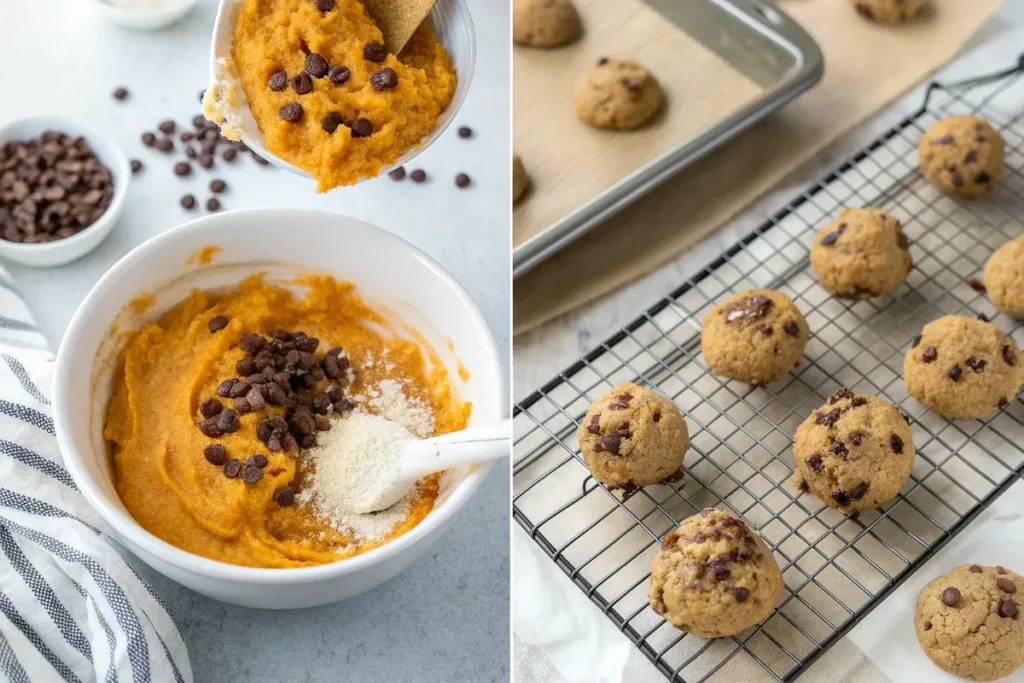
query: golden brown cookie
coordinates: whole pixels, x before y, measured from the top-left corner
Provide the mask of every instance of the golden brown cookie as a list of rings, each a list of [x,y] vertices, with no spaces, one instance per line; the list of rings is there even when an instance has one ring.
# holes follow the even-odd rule
[[[912,266],[908,240],[898,220],[881,209],[849,208],[842,210],[838,216],[816,234],[810,253],[810,261],[822,286],[831,293],[844,298],[859,299],[886,295],[895,290],[906,278]]]
[[[766,543],[740,519],[730,514],[713,509],[706,509],[683,521],[678,528],[665,536],[652,564],[649,593],[650,606],[673,625],[695,635],[708,638],[729,636],[767,619],[773,612],[781,597],[784,580],[778,565]]]
[[[980,117],[959,116],[945,119],[934,124],[923,137],[918,148],[919,164],[925,178],[942,193],[964,198],[973,198],[986,193],[1003,175],[1004,145],[1002,137],[989,123]]]
[[[1007,243],[998,249],[989,259],[984,270],[984,284],[992,304],[1001,311],[1015,318],[1024,319],[1024,235]]]
[[[850,4],[854,6],[858,13],[870,20],[887,23],[906,21],[913,19],[919,15],[926,4],[928,0],[850,0]]]
[[[577,438],[585,462],[595,478],[609,488],[623,488],[644,487],[682,476],[681,466],[689,445],[688,429],[684,418],[674,404],[657,393],[629,382],[624,382],[616,385],[597,399],[589,408],[578,429]]]
[[[847,389],[841,389],[802,423],[795,434],[794,445],[795,470],[792,481],[799,490],[810,492],[830,507],[847,514],[876,507],[895,498],[911,473],[915,455],[911,429],[898,409],[877,397],[866,395],[857,395]]]
[[[904,378],[909,393],[934,412],[951,419],[984,418],[1014,398],[1024,382],[1024,366],[1016,343],[990,323],[963,316],[949,315],[926,324],[904,359]]]
[[[513,0],[513,39],[515,43],[534,47],[549,48],[562,46],[577,40],[581,33],[581,23],[579,15],[571,0]]]
[[[525,193],[529,185],[529,180],[520,156],[517,154],[513,154],[512,165],[512,184],[513,204],[517,203]]]
[[[922,649],[935,665],[952,675],[978,681],[991,681],[1007,676],[1024,665],[1024,625],[1018,613],[1018,591],[1024,591],[1024,578],[1000,566],[992,567],[973,564],[962,565],[930,582],[922,591],[917,602],[914,622],[916,634]]]
[[[574,105],[577,116],[584,122],[596,127],[624,130],[637,128],[652,119],[661,109],[664,98],[661,87],[653,75],[642,65],[632,60],[611,58],[601,58],[596,64],[582,75],[574,92]]]
[[[806,321],[791,299],[783,293],[774,290],[750,289],[734,295],[712,308],[704,318],[701,342],[704,359],[710,369],[717,375],[755,385],[767,384],[779,380],[799,362],[809,337],[809,331]]]

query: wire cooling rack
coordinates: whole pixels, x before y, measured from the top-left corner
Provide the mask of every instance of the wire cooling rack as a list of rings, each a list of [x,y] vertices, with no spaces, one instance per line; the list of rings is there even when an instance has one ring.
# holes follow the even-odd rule
[[[1017,322],[996,312],[976,283],[991,252],[1024,231],[1017,217],[1024,217],[1024,56],[1016,68],[952,86],[931,85],[923,106],[804,192],[749,236],[514,408],[513,516],[550,558],[672,682],[793,680],[1024,472],[1024,404],[1018,399],[985,421],[949,421],[931,413],[906,394],[901,364],[913,338],[928,321],[947,314],[985,315],[1022,345],[1024,333]],[[757,529],[772,549],[786,579],[783,599],[771,619],[732,637],[708,641],[675,629],[647,605],[649,568],[662,536],[705,506],[731,510]],[[791,486],[792,437],[798,425],[840,387],[883,396],[910,417],[917,454],[911,477],[895,501],[854,518],[845,517]],[[692,441],[682,482],[645,488],[624,501],[590,477],[577,448],[575,429],[591,402],[614,383],[627,380],[648,386],[675,402],[687,417]],[[751,287],[779,288],[797,302],[812,331],[803,361],[783,381],[754,388],[711,375],[700,353],[700,323],[707,310],[726,295]],[[915,265],[906,283],[891,296],[852,303],[831,297],[817,284],[807,258],[814,231],[845,206],[879,206],[902,220]],[[1006,174],[989,196],[966,203],[938,195],[921,177],[916,165],[916,145],[926,129],[942,117],[978,113],[999,129],[1006,143]]]

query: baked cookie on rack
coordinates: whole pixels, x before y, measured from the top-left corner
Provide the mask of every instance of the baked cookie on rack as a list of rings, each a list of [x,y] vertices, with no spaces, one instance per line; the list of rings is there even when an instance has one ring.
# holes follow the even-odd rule
[[[740,519],[730,514],[713,509],[707,509],[684,520],[679,527],[665,536],[652,564],[649,592],[651,608],[676,627],[698,636],[708,638],[729,636],[752,626],[771,616],[782,595],[783,577],[779,567],[766,543]]]
[[[582,75],[575,88],[573,100],[577,116],[584,122],[595,127],[625,130],[637,128],[652,119],[660,110],[663,104],[664,96],[660,85],[654,76],[641,64],[633,60],[602,57]]]
[[[1003,176],[1004,141],[998,132],[983,118],[972,116],[955,116],[938,121],[923,136],[918,148],[919,165],[926,180],[943,193],[962,198],[974,198],[984,194]]]
[[[514,0],[512,9],[513,33],[513,41],[518,44],[542,48],[550,48],[562,46],[577,40],[581,33],[581,23],[579,15],[571,0]]]
[[[639,488],[677,479],[682,476],[682,464],[689,445],[689,437],[686,423],[679,409],[670,401],[653,391],[629,382],[621,382],[599,397],[589,408],[578,429],[577,438],[584,460],[594,477],[609,488]]]
[[[899,221],[883,210],[868,208],[848,208],[842,210],[831,222],[817,232],[810,253],[810,260],[821,285],[829,292],[843,298],[857,299],[881,296],[891,293],[905,280],[912,266],[908,240]]]
[[[529,180],[520,156],[514,152],[512,162],[512,182],[513,204],[517,203],[525,193],[529,185]]]
[[[868,19],[880,22],[891,23],[912,20],[920,14],[928,0],[849,0],[859,14]]]
[[[1015,341],[990,323],[965,316],[949,315],[928,323],[912,344],[904,363],[904,378],[908,392],[932,411],[951,419],[983,419],[1016,397],[1024,383],[1024,363]]]
[[[810,492],[830,507],[847,514],[876,507],[895,498],[911,473],[915,455],[911,429],[899,410],[883,400],[873,396],[855,394],[847,389],[841,389],[821,407],[810,415],[797,429],[794,440],[795,469],[792,482],[801,491]]]
[[[923,651],[936,666],[952,675],[978,681],[991,681],[1007,676],[1024,665],[1024,623],[1018,615],[1018,590],[1024,591],[1024,578],[1000,566],[990,567],[974,564],[964,564],[930,582],[922,591],[917,601],[914,622],[916,635]]]
[[[792,300],[784,294],[775,290],[750,289],[731,296],[711,309],[704,318],[701,341],[703,356],[709,368],[717,375],[754,385],[766,384],[779,380],[799,362],[809,338],[809,328],[803,316]]]
[[[1024,235],[1002,245],[989,259],[984,270],[984,283],[989,299],[997,309],[1017,319],[1024,319]]]

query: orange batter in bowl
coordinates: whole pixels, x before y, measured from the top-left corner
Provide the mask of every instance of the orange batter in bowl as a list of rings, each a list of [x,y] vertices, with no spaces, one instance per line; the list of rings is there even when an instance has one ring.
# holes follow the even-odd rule
[[[120,355],[113,381],[114,391],[107,407],[104,436],[110,447],[114,485],[125,507],[141,526],[165,541],[194,554],[234,564],[258,567],[299,567],[333,562],[380,545],[412,529],[429,513],[438,495],[439,474],[421,480],[405,515],[385,533],[368,540],[322,517],[300,496],[310,477],[294,439],[276,451],[259,434],[258,423],[286,413],[286,407],[270,404],[239,415],[235,430],[212,436],[198,425],[204,421],[203,404],[213,397],[230,408],[233,401],[217,391],[226,378],[239,378],[238,362],[246,356],[242,342],[246,333],[268,336],[276,329],[299,330],[321,341],[315,356],[323,360],[326,348],[342,347],[356,373],[344,382],[345,394],[360,408],[374,413],[373,405],[360,405],[360,397],[384,380],[403,379],[406,394],[430,409],[435,435],[465,428],[471,408],[451,388],[447,371],[432,350],[401,336],[388,335],[389,322],[361,300],[353,285],[321,276],[306,279],[307,294],[301,299],[283,288],[267,284],[258,276],[243,281],[235,290],[214,293],[197,290],[158,320],[134,332]],[[256,482],[226,474],[228,465],[211,462],[205,453],[208,446],[223,447],[228,459],[266,458]],[[323,376],[310,391],[316,394],[333,381]],[[300,493],[293,501],[280,498],[284,488]]]
[[[359,0],[244,0],[239,10],[231,56],[252,113],[265,137],[267,150],[315,176],[321,192],[377,175],[430,132],[454,95],[457,78],[447,54],[426,24],[420,27],[399,56],[386,53],[381,32]]]

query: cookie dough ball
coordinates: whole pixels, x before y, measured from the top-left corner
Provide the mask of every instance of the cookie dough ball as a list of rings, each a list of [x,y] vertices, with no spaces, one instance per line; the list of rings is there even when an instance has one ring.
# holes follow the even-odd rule
[[[579,15],[571,0],[513,0],[513,39],[515,43],[533,47],[550,48],[565,45],[576,40],[581,35],[581,24]]]
[[[582,121],[595,127],[622,130],[637,128],[653,118],[661,109],[664,99],[661,86],[642,64],[628,59],[602,58],[581,77],[574,92],[574,103],[576,114]]]
[[[1024,379],[1024,366],[1016,343],[990,323],[963,316],[949,315],[925,325],[904,360],[904,378],[908,392],[932,411],[951,419],[982,419],[1007,403],[1018,394]]]
[[[850,0],[850,4],[854,6],[858,13],[868,19],[880,22],[891,23],[911,20],[919,14],[926,4],[928,0]]]
[[[513,204],[517,203],[522,197],[528,188],[529,180],[520,156],[517,154],[513,154],[512,165],[512,182]]]
[[[809,337],[809,331],[806,321],[791,299],[783,293],[771,290],[751,289],[734,295],[712,308],[704,318],[701,342],[704,358],[710,369],[717,375],[754,385],[766,384],[779,380],[799,362]]]
[[[676,478],[681,474],[682,463],[689,446],[688,430],[683,416],[673,403],[653,391],[628,382],[618,384],[601,396],[591,405],[578,429],[577,438],[585,462],[595,478],[609,488],[640,488]]]
[[[898,220],[884,211],[876,209],[849,208],[844,210],[830,223],[817,232],[810,253],[810,260],[822,286],[831,293],[844,298],[858,299],[886,295],[895,290],[906,278],[912,266],[908,240]]]
[[[973,198],[986,193],[993,184],[1001,178],[1003,172],[1004,144],[1002,137],[987,121],[978,117],[959,116],[945,119],[934,124],[923,137],[918,147],[919,165],[926,179],[941,192],[963,198]]]
[[[827,505],[846,514],[861,510],[872,509],[895,498],[911,473],[915,455],[911,429],[898,409],[877,397],[855,394],[847,389],[841,389],[802,423],[795,434],[794,445],[795,470],[792,483],[801,491],[809,491]]]
[[[916,635],[923,651],[935,665],[952,675],[978,681],[992,681],[1009,675],[1024,664],[1024,623],[1018,616],[1018,590],[1024,591],[1024,578],[1002,567],[990,567],[973,564],[961,566],[929,583],[922,591],[917,602],[914,622]]]
[[[991,256],[984,269],[984,283],[990,300],[997,309],[1015,318],[1024,319],[1024,237],[1019,237],[1004,245]]]
[[[692,634],[708,638],[729,636],[752,626],[771,616],[782,595],[783,578],[779,567],[764,541],[741,520],[730,514],[713,509],[705,509],[699,514],[684,520],[678,528],[666,535],[652,565],[649,594],[650,606],[671,624]]]

